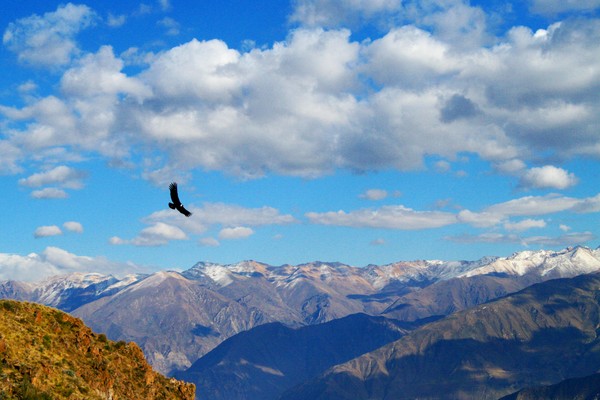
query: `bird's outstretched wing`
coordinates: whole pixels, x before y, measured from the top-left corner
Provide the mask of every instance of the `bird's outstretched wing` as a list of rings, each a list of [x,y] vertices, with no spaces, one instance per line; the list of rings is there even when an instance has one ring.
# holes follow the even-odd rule
[[[176,182],[173,182],[169,185],[170,195],[172,202],[169,203],[169,207],[172,209],[176,209],[181,213],[187,217],[191,216],[192,214],[191,212],[184,208],[184,207],[180,200],[178,195],[177,184]]]
[[[175,208],[181,213],[187,217],[191,216],[192,214],[191,212],[184,208],[184,206],[180,204],[180,205]]]
[[[173,203],[176,207],[182,204],[181,203],[181,202],[178,195],[177,183],[176,182],[172,182],[169,186],[170,194],[171,199]]]

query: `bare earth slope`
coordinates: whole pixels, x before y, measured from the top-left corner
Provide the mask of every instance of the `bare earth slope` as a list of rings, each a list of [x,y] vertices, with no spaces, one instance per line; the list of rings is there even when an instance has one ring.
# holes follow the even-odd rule
[[[58,310],[37,304],[5,300],[0,300],[0,399],[18,399],[29,398],[58,400],[63,399],[101,399],[124,400],[138,399],[193,400],[195,392],[194,385],[167,378],[154,371],[146,361],[140,348],[133,343],[115,342],[106,339],[105,335],[96,335],[78,319]]]

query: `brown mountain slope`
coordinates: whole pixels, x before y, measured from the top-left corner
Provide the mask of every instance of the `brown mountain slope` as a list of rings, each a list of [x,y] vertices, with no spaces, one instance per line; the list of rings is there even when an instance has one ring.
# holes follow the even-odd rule
[[[526,386],[549,385],[571,377],[595,373],[600,363],[600,286],[600,275],[592,274],[569,279],[558,279],[535,285],[516,294],[454,314],[439,321],[427,325],[382,348],[335,367],[319,379],[311,381],[284,394],[282,400],[306,399],[351,400],[368,399],[496,399]]]
[[[152,370],[139,347],[133,343],[107,341],[105,335],[96,335],[78,319],[58,310],[34,303],[0,300],[0,398],[5,399],[101,399],[124,400],[138,399],[193,400],[195,392],[194,385],[167,378]]]

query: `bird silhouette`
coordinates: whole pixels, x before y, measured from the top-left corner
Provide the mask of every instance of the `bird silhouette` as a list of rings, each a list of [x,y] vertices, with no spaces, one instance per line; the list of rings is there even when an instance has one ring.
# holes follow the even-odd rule
[[[171,209],[175,209],[187,217],[188,217],[193,214],[192,213],[186,209],[184,207],[179,198],[178,193],[178,189],[177,184],[176,182],[172,182],[169,186],[171,201],[173,201],[168,204]]]

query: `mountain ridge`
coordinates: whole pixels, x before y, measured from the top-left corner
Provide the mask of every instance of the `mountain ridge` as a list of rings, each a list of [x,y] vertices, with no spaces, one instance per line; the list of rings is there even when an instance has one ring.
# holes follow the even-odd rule
[[[412,332],[398,340],[348,362],[333,367],[319,378],[292,389],[281,396],[280,400],[313,399],[346,400],[372,399],[408,399],[415,398],[440,399],[496,399],[526,386],[547,385],[572,377],[594,373],[600,363],[600,339],[596,331],[600,321],[600,273],[594,273],[570,278],[562,278],[535,284],[521,291],[479,306],[455,313]]]
[[[38,283],[8,281],[0,282],[0,297],[41,302],[69,311],[81,318],[95,330],[106,333],[111,339],[139,342],[151,364],[165,375],[185,368],[229,337],[258,325],[278,321],[292,327],[317,324],[359,313],[411,321],[446,315],[516,291],[543,280],[600,270],[600,250],[583,247],[574,247],[556,251],[547,250],[518,252],[506,257],[485,257],[476,261],[403,261],[379,266],[355,267],[336,262],[328,263],[318,261],[296,265],[272,266],[252,260],[226,265],[201,261],[185,271],[164,271],[143,275],[131,275],[121,278],[99,274],[76,274],[50,278]]]

